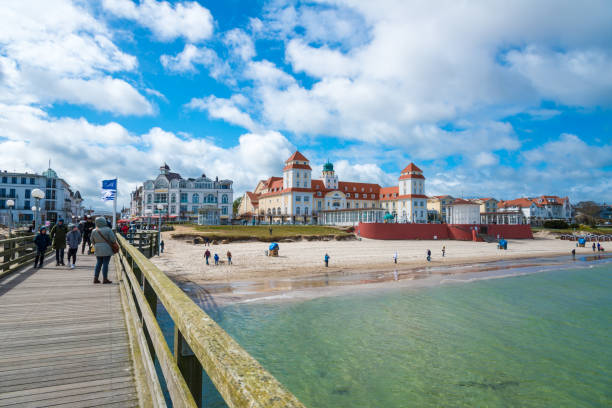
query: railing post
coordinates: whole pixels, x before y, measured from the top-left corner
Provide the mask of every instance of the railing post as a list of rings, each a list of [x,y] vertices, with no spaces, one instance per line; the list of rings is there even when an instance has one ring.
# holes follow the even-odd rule
[[[203,368],[198,360],[183,337],[179,329],[175,325],[174,336],[174,357],[186,383],[198,407],[202,407],[202,372]]]
[[[143,274],[142,276],[143,292],[146,300],[154,316],[157,317],[157,295],[154,290],[150,285]],[[149,335],[148,330],[145,330],[146,339],[149,347],[149,351],[152,357],[155,358],[155,350],[152,342]]]
[[[11,247],[11,242],[9,241],[10,242],[5,242],[3,246],[4,248],[4,258],[3,262],[5,263],[3,270],[7,270],[9,269],[9,265],[7,264],[11,259],[12,252]]]

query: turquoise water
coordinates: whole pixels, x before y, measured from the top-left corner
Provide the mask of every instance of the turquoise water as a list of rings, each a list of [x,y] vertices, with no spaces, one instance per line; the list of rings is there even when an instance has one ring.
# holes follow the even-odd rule
[[[559,270],[515,277],[415,289],[395,289],[290,303],[234,305],[217,310],[213,316],[236,340],[309,407],[612,407],[612,266],[608,264],[583,269]]]

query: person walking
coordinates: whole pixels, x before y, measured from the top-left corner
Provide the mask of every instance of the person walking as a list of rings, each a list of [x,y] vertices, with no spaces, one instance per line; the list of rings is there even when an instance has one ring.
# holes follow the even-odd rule
[[[273,229],[271,228],[273,227],[269,227],[269,235],[272,236]]]
[[[100,271],[102,271],[103,279],[102,284],[109,284],[113,282],[108,279],[108,267],[110,260],[114,253],[111,244],[116,244],[117,240],[114,233],[108,226],[106,219],[103,217],[98,217],[95,221],[96,228],[91,232],[91,241],[94,247],[97,260],[94,272],[94,284],[100,283],[99,279]]]
[[[571,254],[572,254],[572,258],[575,259],[576,255],[576,250],[574,249],[572,249]]]
[[[49,236],[46,232],[47,232],[46,228],[43,226],[39,228],[39,232],[36,236],[34,240],[36,247],[36,254],[34,268],[42,268],[44,259],[45,253],[47,249],[51,244],[51,240]]]
[[[68,259],[71,270],[75,268],[76,261],[76,257],[81,239],[81,234],[78,228],[78,225],[74,224],[72,230],[67,234],[68,254]]]
[[[214,257],[215,266],[218,266],[219,264],[219,259],[220,259],[218,254],[216,253],[215,252]]]
[[[64,265],[64,251],[66,247],[66,238],[68,231],[67,227],[64,224],[64,220],[60,218],[57,224],[51,229],[50,233],[52,241],[52,245],[56,252],[56,266]]]
[[[398,255],[397,251],[396,251],[393,257],[394,263],[397,264],[398,256]]]
[[[430,262],[431,260],[431,250],[429,249],[427,249],[427,261]]]
[[[445,257],[445,252],[446,250],[444,245],[442,248],[442,257]]]
[[[165,245],[164,241],[162,240],[160,244],[161,253],[164,253],[164,249]]]
[[[124,238],[127,238],[127,235],[129,230],[129,226],[126,224],[128,223],[124,223],[121,228],[121,232]]]
[[[325,267],[328,267],[329,263],[330,256],[326,253],[324,257]]]
[[[601,250],[601,246],[599,242],[597,242],[597,251],[599,252]]]
[[[596,250],[596,245],[593,241],[592,248],[593,252],[597,251]]]
[[[85,216],[85,220],[83,224],[82,240],[82,244],[81,253],[84,254],[86,243],[88,247],[88,254],[91,253],[91,233],[95,226],[93,222],[91,220],[90,216]]]
[[[230,251],[228,249],[226,256],[227,256],[228,264],[228,265],[232,265],[232,255]]]
[[[206,265],[209,265],[209,259],[211,256],[211,254],[209,250],[207,248],[204,254],[204,256],[206,263]]]

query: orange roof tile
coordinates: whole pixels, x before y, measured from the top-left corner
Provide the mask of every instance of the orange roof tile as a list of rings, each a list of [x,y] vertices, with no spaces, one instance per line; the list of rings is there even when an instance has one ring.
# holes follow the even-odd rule
[[[422,170],[413,163],[411,162],[407,167],[402,170],[402,173],[409,172],[421,172],[422,174]]]
[[[308,161],[308,159],[302,154],[298,151],[296,150],[286,161],[286,162],[299,160],[302,161]]]

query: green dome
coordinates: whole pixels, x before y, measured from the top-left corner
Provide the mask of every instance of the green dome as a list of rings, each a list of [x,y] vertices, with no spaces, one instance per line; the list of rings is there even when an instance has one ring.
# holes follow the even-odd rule
[[[334,170],[333,165],[332,163],[328,161],[328,162],[324,164],[323,169],[324,172],[333,172]]]
[[[56,172],[50,168],[47,170],[41,174],[47,178],[58,178]]]

